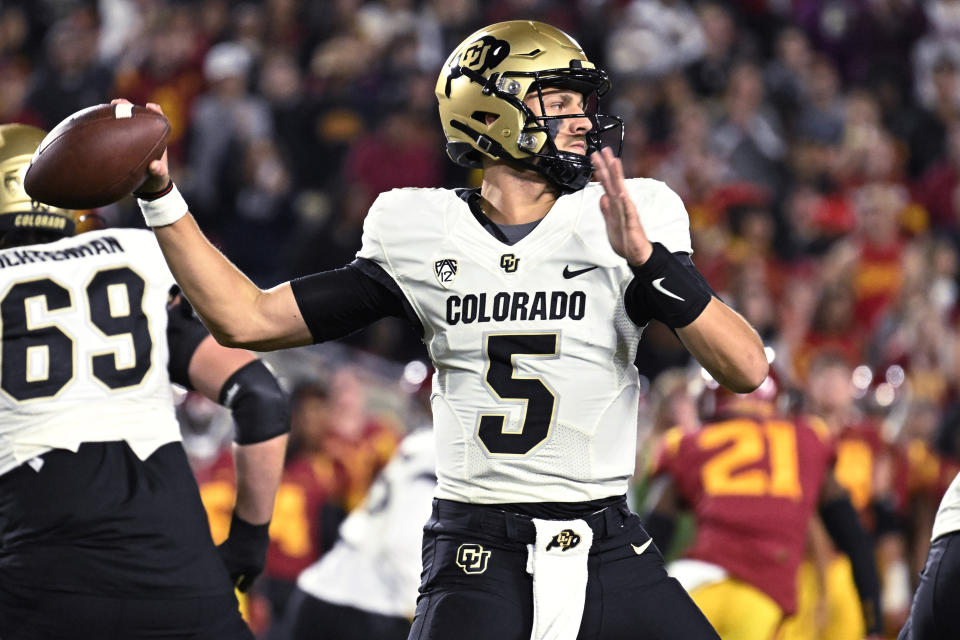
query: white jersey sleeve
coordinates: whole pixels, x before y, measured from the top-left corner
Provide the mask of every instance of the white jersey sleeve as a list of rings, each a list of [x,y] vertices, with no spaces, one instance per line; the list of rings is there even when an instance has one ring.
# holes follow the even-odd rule
[[[952,482],[942,499],[934,522],[932,533],[931,541],[949,533],[960,531],[960,474],[958,474]]]
[[[366,219],[360,256],[376,263],[394,280],[423,326],[423,340],[436,369],[432,401],[438,456],[438,497],[464,502],[487,503],[585,501],[623,494],[633,472],[639,385],[634,359],[641,332],[626,313],[623,295],[633,276],[625,260],[611,249],[599,205],[603,187],[596,183],[561,197],[532,233],[510,246],[489,235],[455,191],[435,189],[399,189],[380,195]],[[679,198],[659,181],[639,179],[627,183],[649,237],[673,251],[691,251],[687,217]]]
[[[411,618],[414,612],[420,579],[422,530],[430,514],[432,493],[435,487],[435,456],[432,433],[428,428],[413,432],[405,437],[391,460],[378,476],[363,503],[349,515],[340,527],[340,539],[320,560],[303,571],[297,580],[300,589],[322,600],[386,616]]]
[[[130,229],[114,229],[88,233],[50,243],[0,250],[0,271],[4,283],[0,289],[0,330],[3,334],[0,373],[0,474],[55,447],[76,451],[82,442],[126,441],[143,460],[159,447],[180,438],[168,372],[167,318],[166,305],[174,281],[150,231]]]
[[[363,258],[373,261],[389,272],[388,263],[381,240],[384,224],[383,217],[390,215],[389,206],[392,192],[386,192],[379,195],[371,206],[364,221],[361,243],[361,248],[357,254],[357,258]]]

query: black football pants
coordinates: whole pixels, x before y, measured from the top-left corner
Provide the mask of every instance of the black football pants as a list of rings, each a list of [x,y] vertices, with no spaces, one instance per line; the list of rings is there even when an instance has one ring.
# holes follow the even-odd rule
[[[533,621],[532,577],[526,572],[528,544],[534,543],[535,530],[531,519],[488,507],[435,499],[432,516],[425,528],[423,547],[423,578],[410,640],[529,640]],[[643,546],[651,538],[642,527],[639,516],[629,511],[625,503],[607,508],[586,520],[595,535],[589,557],[585,607],[577,640],[702,640],[720,640],[706,619],[677,581],[666,574],[662,556],[654,544]],[[465,544],[472,550],[469,557],[458,557],[458,549]]]
[[[4,596],[4,587],[0,584],[0,620],[8,631],[0,636],[4,640],[253,640],[253,635],[239,613],[236,597],[231,593],[221,596],[166,599],[162,598],[141,599],[16,589],[16,599]]]
[[[932,543],[911,608],[910,615],[897,640],[955,640],[960,638],[960,615],[957,610],[960,600],[960,532],[955,532],[940,537]]]
[[[278,640],[316,640],[323,638],[342,640],[404,640],[409,633],[410,623],[408,618],[382,615],[348,606],[326,602],[306,593],[298,588],[293,593],[287,606],[283,623],[278,633],[269,636]]]

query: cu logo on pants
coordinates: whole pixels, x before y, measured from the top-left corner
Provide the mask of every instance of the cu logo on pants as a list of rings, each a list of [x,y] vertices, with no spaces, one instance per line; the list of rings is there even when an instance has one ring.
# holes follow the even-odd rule
[[[457,565],[462,568],[466,574],[478,574],[482,573],[486,570],[488,559],[492,552],[484,550],[480,544],[464,543],[458,549],[456,559]]]

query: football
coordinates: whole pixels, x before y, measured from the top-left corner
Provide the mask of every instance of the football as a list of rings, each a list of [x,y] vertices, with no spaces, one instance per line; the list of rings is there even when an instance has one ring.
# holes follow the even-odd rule
[[[44,139],[32,157],[24,178],[24,189],[31,198],[48,205],[69,209],[89,209],[104,206],[117,201],[134,191],[146,180],[148,163],[161,157],[169,137],[170,123],[163,115],[141,106],[125,103],[96,105],[76,112],[59,123]]]

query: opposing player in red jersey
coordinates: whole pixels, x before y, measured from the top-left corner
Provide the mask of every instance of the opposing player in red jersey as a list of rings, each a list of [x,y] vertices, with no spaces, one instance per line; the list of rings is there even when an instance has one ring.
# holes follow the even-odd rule
[[[804,553],[808,524],[818,508],[836,544],[850,553],[856,567],[861,596],[868,604],[870,632],[880,634],[878,581],[872,555],[872,543],[860,524],[848,497],[832,476],[833,450],[825,426],[814,418],[788,420],[776,411],[776,383],[769,377],[757,391],[743,396],[717,390],[711,420],[697,431],[676,431],[666,434],[655,471],[661,485],[656,505],[646,522],[655,541],[665,549],[670,543],[673,517],[682,506],[694,511],[698,531],[690,549],[671,568],[724,640],[769,640],[774,637],[781,622],[796,606],[796,574]]]

